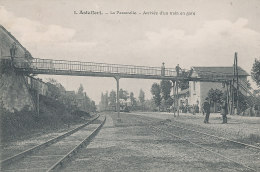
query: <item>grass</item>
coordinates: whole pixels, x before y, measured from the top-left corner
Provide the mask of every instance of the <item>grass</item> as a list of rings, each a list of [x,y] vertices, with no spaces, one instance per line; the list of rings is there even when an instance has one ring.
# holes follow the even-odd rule
[[[67,127],[70,124],[75,124],[83,122],[82,116],[87,118],[90,117],[88,113],[79,112],[72,114],[67,111],[64,105],[52,99],[42,96],[40,100],[40,114],[38,115],[33,111],[28,110],[28,108],[25,108],[21,111],[12,113],[7,111],[0,107],[0,111],[1,113],[0,117],[1,123],[0,122],[1,132],[1,142],[6,143],[27,138],[35,134],[40,133],[46,132],[63,128]]]

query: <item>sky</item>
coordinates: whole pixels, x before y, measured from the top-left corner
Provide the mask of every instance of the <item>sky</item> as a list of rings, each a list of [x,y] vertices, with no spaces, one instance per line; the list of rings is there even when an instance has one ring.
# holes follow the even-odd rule
[[[67,60],[75,60],[89,62],[96,62],[160,67],[163,61],[166,67],[173,68],[179,63],[182,68],[189,69],[193,66],[233,66],[234,52],[238,52],[238,64],[250,74],[254,59],[260,59],[260,0],[188,0],[184,1],[178,0],[83,0],[0,0],[0,23],[19,40],[22,45],[36,58]],[[99,104],[101,92],[116,90],[116,81],[112,78],[78,77],[72,76],[48,76],[38,75],[39,79],[54,78],[63,84],[67,90],[77,90],[81,82],[88,96]],[[156,80],[132,79],[120,79],[120,87],[134,93],[137,98],[141,89],[145,90],[146,98],[151,98],[150,89],[153,82],[160,82]],[[82,11],[101,11],[104,15],[78,14]],[[117,14],[117,11],[136,13],[137,14]],[[252,86],[256,85],[251,80]]]

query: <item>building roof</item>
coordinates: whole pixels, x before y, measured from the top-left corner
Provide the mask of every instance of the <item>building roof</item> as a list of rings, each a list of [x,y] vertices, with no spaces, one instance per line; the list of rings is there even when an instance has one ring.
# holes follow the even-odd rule
[[[192,67],[195,72],[200,76],[221,76],[219,77],[224,76],[233,76],[233,72],[234,72],[233,66],[229,67]],[[244,70],[240,67],[238,67],[238,75],[241,76],[249,76],[249,74]]]

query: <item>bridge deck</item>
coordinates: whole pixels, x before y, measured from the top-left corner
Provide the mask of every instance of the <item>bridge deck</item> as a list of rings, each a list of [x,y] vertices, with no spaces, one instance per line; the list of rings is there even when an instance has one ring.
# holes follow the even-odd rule
[[[41,59],[35,58],[29,61],[20,60],[17,57],[14,64],[17,70],[30,73],[37,74],[60,75],[88,76],[107,77],[135,78],[150,79],[159,79],[178,80],[214,82],[223,82],[231,79],[226,79],[222,76],[214,76],[206,78],[196,78],[180,76],[177,77],[177,72],[172,68],[166,68],[163,70],[159,67],[138,66],[130,65],[109,64],[103,63],[86,62],[74,61],[58,60],[46,59]]]
[[[97,63],[91,62],[69,61],[62,60],[40,59],[35,58],[29,62],[16,60],[15,63],[15,67],[18,69],[26,71],[26,70],[30,71],[35,74],[46,74],[63,75],[67,74],[68,75],[79,75],[111,77],[118,76],[122,77],[141,78],[153,78],[155,79],[176,77],[178,75],[174,69],[166,68],[163,72],[160,67],[150,67],[144,66],[124,65],[115,64]]]

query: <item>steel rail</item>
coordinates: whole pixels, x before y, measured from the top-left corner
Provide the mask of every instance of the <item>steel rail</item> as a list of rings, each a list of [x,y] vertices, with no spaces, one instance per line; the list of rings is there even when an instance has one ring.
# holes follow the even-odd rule
[[[187,129],[189,128],[182,127],[175,125],[169,124],[171,125],[165,124],[168,126],[173,126],[184,130],[191,131],[201,134],[216,138],[232,142],[234,143],[243,145],[249,147],[254,148],[260,150],[260,147],[256,146],[241,142],[233,140],[219,136],[214,135],[198,131],[191,129]]]
[[[81,148],[91,141],[97,134],[100,130],[104,124],[106,120],[106,116],[104,120],[88,137],[87,137],[79,144],[75,147],[68,153],[65,155],[60,159],[52,166],[45,172],[48,172],[58,169],[58,168],[63,166],[66,162],[68,162],[70,158],[78,152],[80,148]]]
[[[225,156],[221,154],[206,148],[200,145],[188,140],[176,135],[166,131],[154,126],[147,126],[150,128],[154,129],[159,130],[167,134],[169,134],[175,137],[188,142],[202,149],[217,155],[223,158],[239,165],[244,167],[249,170],[256,172],[256,170],[246,165],[236,161]]]
[[[179,136],[164,130],[157,127],[153,126],[151,125],[152,124],[148,125],[148,127],[153,129],[155,130],[159,130],[167,134],[169,134],[175,137],[188,142],[202,149],[217,155],[226,159],[241,166],[245,167],[245,168],[250,170],[256,172],[256,170],[246,165],[236,161],[223,155],[212,150],[206,148],[198,144],[188,140]],[[137,116],[140,118],[140,116],[136,115]],[[170,125],[173,126],[175,125]],[[176,127],[178,128],[177,125]],[[151,119],[150,121],[152,121]],[[168,124],[167,126],[169,126]]]
[[[36,151],[40,149],[51,145],[72,134],[83,128],[91,123],[97,119],[101,115],[98,115],[96,116],[86,123],[76,128],[71,130],[64,134],[49,140],[41,144],[35,146],[31,148],[17,154],[6,159],[2,161],[1,162],[1,166],[4,167],[14,161],[16,161]]]

